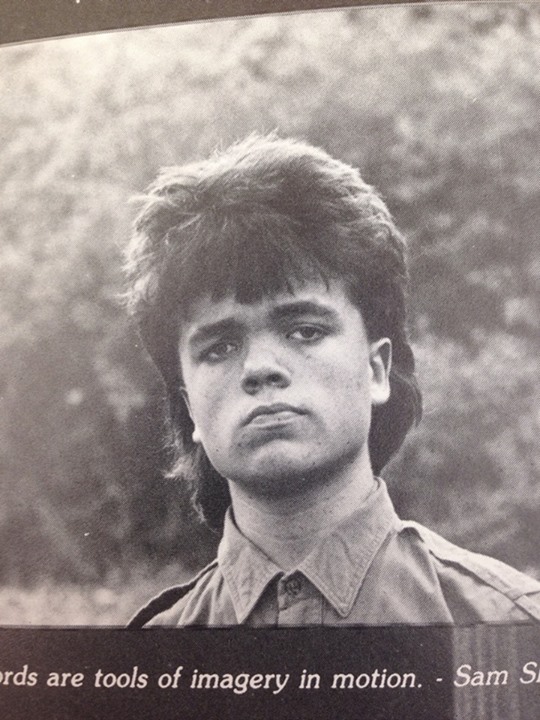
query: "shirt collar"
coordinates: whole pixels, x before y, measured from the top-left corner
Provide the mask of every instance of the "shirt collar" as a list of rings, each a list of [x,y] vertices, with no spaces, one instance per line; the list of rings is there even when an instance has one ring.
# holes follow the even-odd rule
[[[224,533],[218,549],[218,563],[230,591],[233,605],[238,623],[243,623],[252,611],[267,585],[278,575],[283,571],[257,547],[241,533],[233,519],[231,508],[229,508],[225,517]]]
[[[339,525],[298,565],[297,569],[311,582],[342,617],[346,617],[351,611],[369,566],[392,528],[396,526],[398,520],[384,482],[378,479],[376,488],[365,501],[363,505]],[[238,623],[243,623],[252,611],[266,587],[277,576],[283,574],[281,569],[239,531],[229,509],[225,521],[224,535],[218,550],[218,562],[229,588]]]

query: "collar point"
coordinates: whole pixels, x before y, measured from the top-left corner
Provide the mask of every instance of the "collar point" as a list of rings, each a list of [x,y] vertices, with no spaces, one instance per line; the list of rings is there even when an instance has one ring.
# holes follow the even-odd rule
[[[351,604],[344,605],[340,604],[341,605],[334,605],[334,608],[342,619],[346,619],[350,614],[352,610],[353,605]]]

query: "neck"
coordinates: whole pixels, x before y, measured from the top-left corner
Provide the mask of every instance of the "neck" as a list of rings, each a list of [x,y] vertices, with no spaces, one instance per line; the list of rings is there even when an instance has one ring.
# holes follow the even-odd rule
[[[323,482],[314,478],[307,479],[299,490],[286,496],[257,493],[257,488],[241,486],[233,482],[229,482],[235,521],[241,532],[256,545],[274,562],[285,571],[292,569],[335,527],[359,508],[374,489],[375,482],[368,459],[351,464],[335,473],[330,478],[326,474]]]

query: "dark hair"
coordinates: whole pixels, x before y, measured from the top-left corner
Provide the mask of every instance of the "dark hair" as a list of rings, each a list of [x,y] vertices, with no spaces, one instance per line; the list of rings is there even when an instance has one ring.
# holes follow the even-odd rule
[[[406,285],[405,243],[382,199],[361,177],[356,169],[303,142],[271,136],[251,136],[202,162],[164,169],[147,191],[125,258],[130,288],[126,295],[129,310],[136,317],[143,342],[161,373],[167,389],[174,459],[170,475],[192,480],[194,504],[211,527],[219,528],[230,499],[227,484],[211,465],[202,447],[192,442],[193,425],[180,391],[182,382],[177,350],[180,319],[194,299],[207,294],[216,300],[234,291],[238,302],[252,302],[291,286],[309,274],[326,280],[342,278],[352,302],[360,308],[370,340],[387,337],[392,341],[393,359],[390,376],[391,396],[386,404],[374,407],[368,445],[374,473],[378,473],[401,445],[410,427],[421,418],[421,396],[414,373],[414,357],[406,335]]]

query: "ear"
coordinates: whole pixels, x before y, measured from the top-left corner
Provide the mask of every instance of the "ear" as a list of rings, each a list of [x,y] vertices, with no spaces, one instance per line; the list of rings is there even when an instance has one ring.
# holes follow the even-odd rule
[[[184,386],[180,388],[180,393],[186,405],[187,410],[190,417],[192,421],[194,428],[192,435],[192,439],[194,443],[199,444],[201,443],[201,439],[200,434],[194,419],[187,391]]]
[[[390,396],[390,384],[389,380],[392,358],[392,345],[390,339],[386,338],[381,338],[371,344],[369,357],[370,367],[370,390],[372,405],[377,406],[386,403]]]

